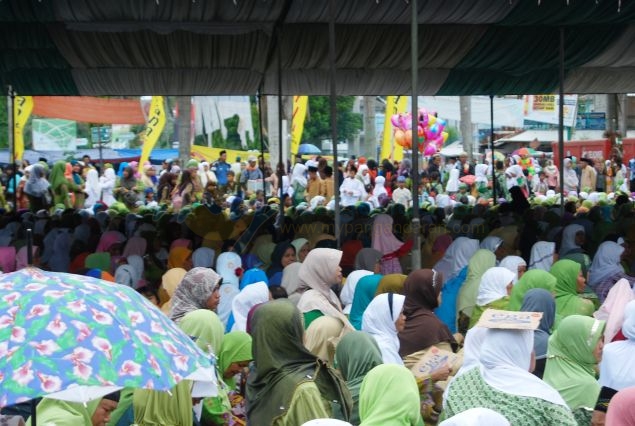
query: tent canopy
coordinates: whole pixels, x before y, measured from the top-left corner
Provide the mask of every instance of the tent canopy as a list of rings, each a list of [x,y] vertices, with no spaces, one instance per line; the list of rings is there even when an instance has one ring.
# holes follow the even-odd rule
[[[212,1],[156,0],[4,0],[0,4],[0,82],[25,95],[237,95],[278,93],[277,65],[280,54],[282,74],[282,94],[324,95],[329,93],[328,44],[329,0],[222,0]],[[473,95],[554,93],[558,86],[559,28],[565,28],[566,93],[622,93],[635,92],[635,2],[620,0],[533,1],[451,0],[419,0],[419,92],[423,95]],[[343,95],[410,94],[410,2],[395,0],[348,0],[335,2],[337,93]]]

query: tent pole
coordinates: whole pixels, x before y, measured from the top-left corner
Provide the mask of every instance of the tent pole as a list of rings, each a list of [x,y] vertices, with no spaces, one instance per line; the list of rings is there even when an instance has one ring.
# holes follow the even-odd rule
[[[495,148],[494,145],[494,96],[490,94],[490,148],[491,154],[492,176],[492,182],[493,204],[496,205],[497,203],[497,193],[496,186],[497,182],[496,177],[496,165],[494,153]]]
[[[278,128],[279,146],[278,165],[279,197],[279,208],[277,222],[280,231],[284,224],[284,217],[285,213],[284,209],[283,188],[283,176],[286,169],[286,164],[283,158],[283,139],[284,139],[282,131],[282,82],[281,59],[281,30],[278,28],[277,37],[278,50],[277,67],[278,115]]]
[[[338,142],[337,133],[337,110],[336,69],[335,58],[336,54],[335,43],[335,21],[336,9],[335,0],[329,0],[329,64],[330,86],[330,107],[331,135],[333,150],[333,170],[334,192],[335,203],[334,207],[335,215],[334,231],[336,239],[336,245],[339,249],[341,242],[340,230],[341,232],[340,203],[338,153],[337,146]]]
[[[8,141],[10,156],[10,163],[13,168],[14,172],[11,178],[14,183],[14,193],[12,199],[14,203],[14,208],[17,208],[17,200],[16,195],[17,183],[15,177],[17,171],[16,166],[14,132],[14,114],[15,96],[15,92],[10,84],[8,87],[8,95],[7,99],[8,105],[7,111],[8,135]]]
[[[256,97],[258,109],[259,129],[260,149],[263,162],[263,192],[266,197],[266,184],[264,178],[264,166],[265,162],[264,155],[265,152],[264,147],[264,142],[262,124],[262,101],[261,103],[262,95],[262,85],[258,91]],[[280,187],[282,187],[282,181],[279,182]],[[282,197],[280,197],[281,203],[282,201]],[[271,194],[274,196],[277,194]]]
[[[419,192],[419,151],[418,122],[418,4],[417,0],[411,0],[411,81],[412,87],[411,104],[412,126],[412,185],[412,197],[413,201],[412,210],[412,226],[413,248],[411,252],[411,263],[412,271],[417,270],[421,268],[420,240],[420,220],[419,205],[420,201]]]
[[[561,218],[564,214],[564,135],[564,87],[565,71],[564,67],[565,49],[565,32],[564,27],[561,27],[559,33],[559,112],[558,141],[559,164],[560,180],[560,208]]]

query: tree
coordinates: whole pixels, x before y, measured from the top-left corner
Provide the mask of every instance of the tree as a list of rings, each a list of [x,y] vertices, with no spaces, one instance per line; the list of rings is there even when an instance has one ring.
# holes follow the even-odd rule
[[[328,96],[310,96],[307,117],[305,121],[303,134],[302,143],[311,143],[319,146],[321,140],[326,139],[331,139],[330,106],[330,100]],[[352,141],[354,137],[363,128],[362,114],[352,112],[355,96],[341,96],[337,98],[337,132],[338,140]]]

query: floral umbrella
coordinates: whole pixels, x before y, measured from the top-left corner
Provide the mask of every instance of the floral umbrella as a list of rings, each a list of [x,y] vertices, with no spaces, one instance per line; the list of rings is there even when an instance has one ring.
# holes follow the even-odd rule
[[[0,408],[43,396],[75,402],[87,402],[124,387],[164,390],[168,390],[184,379],[204,381],[213,395],[215,390],[214,361],[204,354],[186,334],[142,296],[129,287],[93,278],[64,273],[53,273],[34,268],[27,268],[0,276]]]

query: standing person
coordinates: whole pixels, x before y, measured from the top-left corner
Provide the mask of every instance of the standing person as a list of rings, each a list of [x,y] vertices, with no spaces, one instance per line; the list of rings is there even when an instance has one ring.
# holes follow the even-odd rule
[[[459,170],[459,174],[460,174],[459,178],[468,175],[475,175],[474,166],[469,163],[468,156],[469,155],[465,152],[460,153],[458,161],[456,163],[455,167]]]
[[[108,206],[117,201],[114,197],[113,192],[116,185],[116,174],[111,164],[104,165],[104,174],[100,177],[99,181],[102,192],[101,200]]]
[[[308,173],[308,177],[306,191],[306,201],[310,202],[312,198],[320,195],[321,183],[318,175],[318,171],[317,162],[311,160],[306,162]]]
[[[357,170],[357,166],[351,165],[348,170],[346,177],[340,186],[341,205],[344,207],[355,205],[358,201],[362,201],[367,198],[367,194],[363,184],[360,180],[356,178]]]
[[[179,184],[175,187],[172,193],[172,202],[173,210],[176,212],[180,211],[181,208],[190,205],[194,200],[194,183],[192,179],[192,176],[189,170],[184,170],[181,175],[181,180]]]
[[[29,200],[29,204],[31,211],[35,213],[40,210],[50,207],[50,203],[52,200],[50,199],[49,190],[50,185],[45,176],[45,172],[44,168],[40,163],[36,163],[32,167],[29,178],[26,183],[24,190]]]
[[[580,191],[589,192],[593,192],[596,187],[597,173],[593,165],[593,160],[586,158],[581,158],[580,167],[581,172],[580,181]]]
[[[129,208],[134,208],[139,198],[140,189],[137,184],[137,180],[134,176],[132,168],[128,166],[123,169],[121,178],[119,181],[118,185],[113,192],[116,196],[117,200],[125,204]]]
[[[55,163],[51,171],[50,178],[51,189],[53,194],[53,205],[61,204],[66,208],[72,208],[72,203],[69,193],[73,192],[78,188],[75,184],[67,179],[65,175],[66,167],[65,161],[61,160]]]
[[[212,171],[215,173],[221,192],[224,192],[227,181],[227,173],[232,167],[226,162],[227,154],[225,150],[221,150],[219,158],[212,166]]]
[[[93,168],[88,170],[86,177],[86,193],[87,195],[84,206],[87,208],[92,208],[101,198],[101,192],[102,192],[97,170]]]
[[[261,169],[257,165],[257,158],[254,156],[250,156],[248,159],[248,166],[242,172],[240,176],[240,183],[242,188],[245,192],[248,197],[252,194],[248,189],[248,181],[263,180],[263,173]]]
[[[544,169],[545,175],[546,173],[548,189],[553,190],[559,192],[560,185],[559,178],[560,180],[559,172],[558,168],[554,164],[553,160],[547,160],[547,164]]]
[[[565,168],[564,173],[564,189],[565,195],[571,192],[578,192],[579,179],[576,172],[574,168],[574,164],[570,158],[565,158],[563,163]]]
[[[334,187],[333,170],[332,166],[325,166],[323,174],[324,174],[324,178],[320,180],[320,195],[324,197],[327,203],[333,199],[335,191]]]
[[[393,191],[392,198],[395,203],[403,205],[407,209],[410,207],[413,200],[411,191],[406,187],[406,178],[403,176],[399,176],[397,179],[397,188]]]

